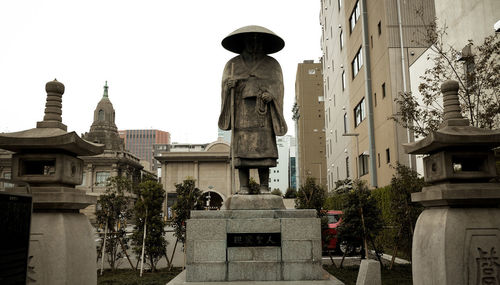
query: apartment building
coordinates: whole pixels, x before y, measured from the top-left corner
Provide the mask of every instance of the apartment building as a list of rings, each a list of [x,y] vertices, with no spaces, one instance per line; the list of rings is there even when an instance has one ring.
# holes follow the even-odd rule
[[[328,190],[334,189],[335,181],[347,178],[366,180],[371,187],[381,187],[389,184],[394,171],[393,167],[396,162],[411,166],[415,164],[414,157],[407,156],[402,148],[402,144],[412,140],[412,134],[388,118],[397,112],[398,107],[393,101],[399,94],[410,90],[408,68],[426,49],[421,38],[425,35],[423,21],[434,19],[434,0],[413,1],[387,0],[381,1],[353,0],[321,0],[320,22],[322,31],[321,43],[323,52],[322,63],[325,114],[327,174]],[[422,11],[422,17],[417,15],[417,11]]]

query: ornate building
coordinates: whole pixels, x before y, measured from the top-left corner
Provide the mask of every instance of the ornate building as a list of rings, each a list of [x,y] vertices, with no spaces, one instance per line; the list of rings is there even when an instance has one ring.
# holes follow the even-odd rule
[[[95,143],[104,144],[105,148],[104,153],[96,156],[88,156],[80,157],[84,162],[83,183],[76,188],[84,190],[91,195],[98,196],[105,192],[106,181],[109,177],[122,176],[129,178],[134,182],[139,182],[142,175],[143,166],[139,162],[139,158],[125,150],[123,139],[119,136],[115,121],[115,111],[108,95],[107,81],[104,88],[104,93],[94,112],[94,119],[89,132],[83,135],[84,139]],[[83,212],[88,215],[91,220],[95,217],[95,204],[86,208]]]

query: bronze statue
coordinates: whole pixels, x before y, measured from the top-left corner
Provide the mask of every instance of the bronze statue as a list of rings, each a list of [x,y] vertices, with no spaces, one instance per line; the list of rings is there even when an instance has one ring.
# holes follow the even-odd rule
[[[221,111],[218,123],[220,130],[232,130],[231,148],[234,167],[238,169],[240,184],[239,194],[249,194],[249,169],[258,168],[261,194],[269,193],[269,168],[277,165],[278,154],[276,142],[276,136],[286,135],[287,128],[283,113],[283,98],[284,94],[282,70],[278,62],[273,58],[267,55],[281,50],[284,46],[284,41],[270,30],[259,26],[246,26],[235,31],[222,40],[222,46],[228,50],[240,54],[228,61],[224,69],[222,81],[222,94]]]

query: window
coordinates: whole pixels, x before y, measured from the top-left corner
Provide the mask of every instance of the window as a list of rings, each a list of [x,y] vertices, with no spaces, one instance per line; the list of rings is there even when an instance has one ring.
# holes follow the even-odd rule
[[[103,110],[99,110],[98,113],[98,121],[104,121],[104,112]]]
[[[359,19],[360,15],[360,9],[359,0],[355,5],[351,14],[350,19],[349,17],[350,27],[351,34],[356,24]]]
[[[380,37],[381,33],[381,21],[379,21],[378,24],[378,34]]]
[[[337,135],[337,130],[335,130],[335,142],[337,143],[338,142]]]
[[[346,178],[349,178],[350,177],[349,168],[349,157],[346,157]]]
[[[324,96],[318,96],[318,102],[324,102]]]
[[[369,173],[368,160],[369,155],[361,154],[358,158],[359,165],[360,177],[365,175]]]
[[[364,120],[366,116],[365,110],[364,97],[360,102],[354,109],[355,127],[356,127]]]
[[[374,93],[374,105],[376,108],[377,104],[377,95],[378,94]]]
[[[96,172],[96,185],[99,186],[105,186],[107,182],[107,180],[110,176],[110,174],[109,172],[99,171],[100,172]]]
[[[340,10],[342,6],[342,0],[338,0],[338,9]]]
[[[347,133],[348,132],[347,125],[347,113],[344,113],[344,133]]]
[[[382,86],[382,98],[385,98],[386,96],[386,92],[385,83],[383,83]]]
[[[352,77],[355,78],[363,64],[362,53],[362,48],[360,48],[354,58],[351,64],[352,68]]]
[[[309,69],[308,72],[309,75],[314,75],[316,72],[316,70],[314,69]]]
[[[341,29],[339,38],[340,44],[340,50],[342,50],[344,45],[343,31]]]
[[[345,90],[346,85],[345,82],[345,71],[343,71],[342,74],[342,90]]]
[[[388,147],[386,150],[386,162],[387,164],[390,163],[390,150]]]
[[[376,154],[378,155],[378,166],[380,169],[380,153]]]

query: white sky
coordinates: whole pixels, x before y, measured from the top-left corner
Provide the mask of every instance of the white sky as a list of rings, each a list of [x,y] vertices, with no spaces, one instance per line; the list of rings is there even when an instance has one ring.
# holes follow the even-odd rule
[[[225,63],[235,55],[220,46],[221,40],[232,31],[247,25],[259,25],[270,29],[285,40],[285,49],[272,55],[279,61],[283,69],[285,88],[284,112],[290,135],[295,135],[291,109],[294,101],[294,88],[297,64],[309,58],[317,62],[321,54],[320,46],[321,28],[319,22],[320,0],[172,0],[154,1],[94,0],[78,1],[6,0],[0,2],[0,132],[13,132],[32,128],[42,119],[46,100],[45,83],[56,78],[66,86],[63,98],[63,122],[69,130],[81,134],[88,131],[93,119],[93,111],[102,97],[104,81],[108,81],[110,99],[116,111],[116,124],[119,129],[158,129],[170,132],[173,142],[208,143],[217,139],[217,124],[220,108],[220,81]]]

